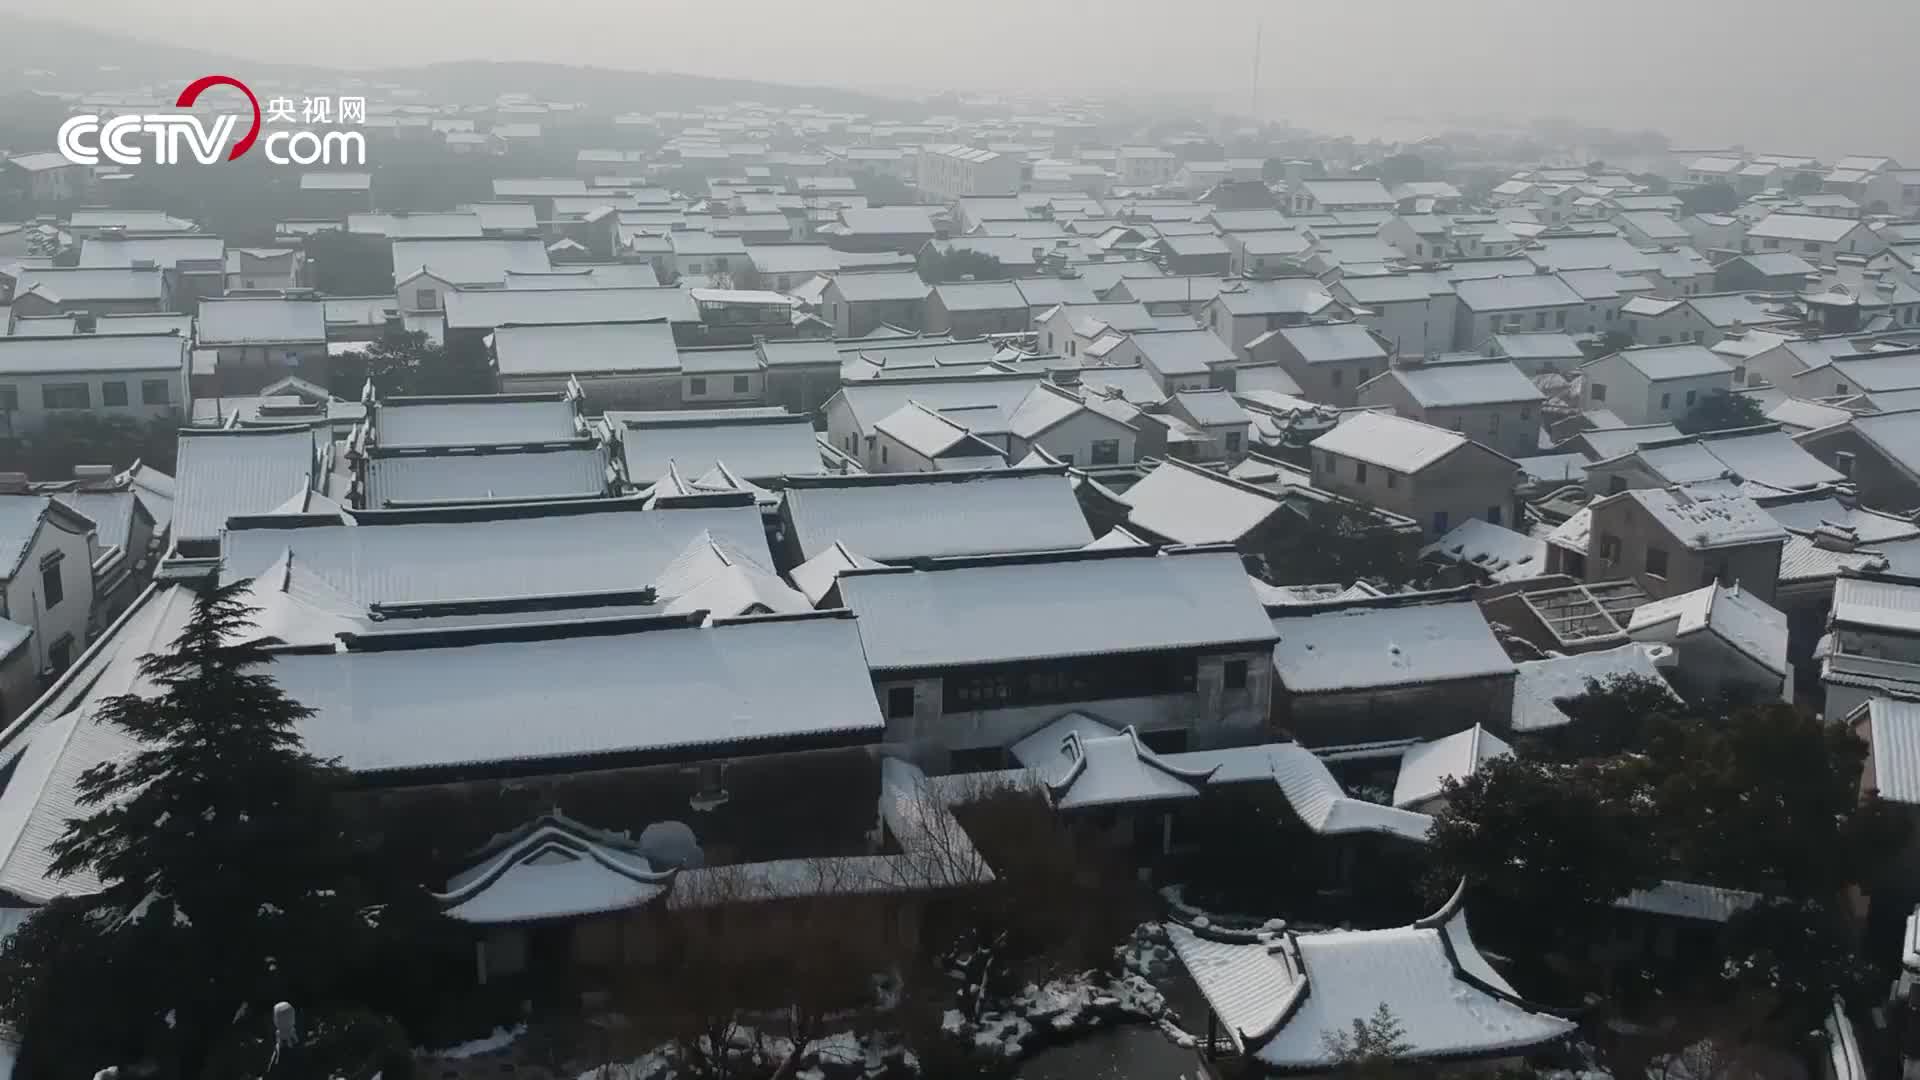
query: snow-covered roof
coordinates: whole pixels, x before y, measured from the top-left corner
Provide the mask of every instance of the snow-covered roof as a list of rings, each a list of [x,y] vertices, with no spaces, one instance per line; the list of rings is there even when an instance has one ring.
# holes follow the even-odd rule
[[[788,575],[796,587],[816,606],[820,605],[838,580],[839,574],[848,569],[876,568],[883,564],[859,555],[840,542],[835,542],[791,570]]]
[[[840,273],[833,276],[830,288],[849,303],[913,301],[925,299],[931,294],[931,287],[912,270],[897,271],[872,271],[853,273]]]
[[[552,269],[546,249],[538,238],[397,238],[391,242],[391,263],[395,282],[402,282],[422,271],[453,286],[498,286],[503,284],[508,271],[543,272]]]
[[[1068,712],[1012,746],[1012,753],[1022,767],[1031,770],[1051,790],[1056,808],[1067,810],[1198,797],[1214,769],[1188,770],[1174,766],[1141,743],[1133,727],[1117,729],[1083,713]]]
[[[675,323],[698,323],[701,319],[689,292],[675,287],[637,288],[517,289],[484,288],[454,290],[442,298],[447,330],[492,330],[501,326],[628,322],[662,319]]]
[[[1626,629],[1637,640],[1672,641],[1700,631],[1710,631],[1771,672],[1784,675],[1790,671],[1787,660],[1788,625],[1786,616],[1737,584],[1730,586],[1709,585],[1690,592],[1648,602],[1635,610]]]
[[[1283,341],[1308,364],[1314,364],[1362,360],[1386,360],[1387,348],[1361,323],[1330,323],[1276,328],[1248,343],[1249,352],[1258,352],[1263,338],[1272,337]]]
[[[495,365],[501,376],[584,376],[609,373],[634,375],[665,372],[678,374],[682,361],[675,344],[672,327],[664,321],[553,324],[502,325],[493,333]]]
[[[1277,611],[1271,625],[1280,638],[1273,651],[1275,666],[1283,685],[1292,693],[1316,693],[1513,675],[1515,666],[1494,636],[1478,606],[1468,599],[1429,602],[1417,597],[1391,597],[1345,605]]]
[[[472,630],[470,640],[447,644],[444,632],[420,636],[408,648],[385,642],[367,651],[280,655],[272,674],[286,692],[316,712],[297,726],[307,748],[357,773],[399,773],[467,767],[576,770],[583,759],[625,758],[708,749],[735,756],[767,740],[876,740],[884,728],[852,619],[783,617],[695,627],[671,621],[616,619],[591,628],[580,619],[550,627],[553,636],[530,640],[526,630],[488,640],[486,630]],[[644,700],[647,709],[637,720],[631,707]]]
[[[1636,890],[1613,902],[1613,907],[1637,912],[1723,924],[1739,913],[1759,903],[1764,898],[1758,893],[1685,881],[1663,880],[1652,888]]]
[[[1150,548],[930,561],[926,569],[846,571],[839,577],[843,599],[857,614],[870,665],[877,672],[945,668],[1045,658],[1067,658],[1203,648],[1257,650],[1272,642],[1273,632],[1249,587],[1237,553],[1206,547],[1154,553]]]
[[[1382,412],[1362,411],[1345,415],[1338,426],[1310,443],[1313,450],[1333,453],[1406,474],[1416,473],[1469,443],[1461,433]]]
[[[884,474],[799,480],[788,486],[786,506],[799,552],[807,560],[839,542],[870,559],[888,563],[926,556],[951,556],[1077,548],[1093,540],[1063,467],[962,474]]]
[[[1288,1071],[1330,1071],[1338,1064],[1324,1037],[1386,1006],[1399,1022],[1407,1059],[1504,1057],[1569,1036],[1578,1026],[1522,1000],[1477,950],[1457,898],[1438,913],[1408,926],[1389,929],[1296,934],[1288,931],[1231,934],[1170,924],[1170,943],[1238,1049],[1266,1068]]]
[[[1659,424],[1589,429],[1569,440],[1584,443],[1597,460],[1610,459],[1650,443],[1685,437],[1676,427],[1668,422]]]
[[[1477,519],[1468,519],[1441,538],[1421,549],[1421,554],[1468,566],[1486,574],[1490,581],[1501,582],[1525,580],[1546,574],[1546,541]]]
[[[183,429],[179,435],[177,459],[178,494],[173,521],[175,542],[217,539],[231,516],[270,514],[295,495],[313,490],[317,460],[313,433],[308,427],[260,427],[219,429]]]
[[[308,524],[298,528],[241,527],[227,532],[223,578],[259,577],[290,551],[295,570],[316,580],[358,610],[395,605],[527,597],[559,597],[638,592],[657,585],[670,564],[701,536],[711,536],[769,566],[772,562],[760,513],[754,506],[641,510],[636,499],[582,503],[358,514],[359,525]]]
[[[1732,368],[1725,360],[1704,346],[1695,344],[1677,344],[1629,348],[1616,354],[1650,382],[1725,374],[1731,379]],[[1588,364],[1601,362],[1602,357]]]
[[[1319,281],[1310,277],[1235,282],[1233,288],[1222,288],[1215,299],[1227,312],[1235,316],[1284,315],[1315,316],[1334,305],[1334,301]]]
[[[1571,307],[1583,302],[1583,298],[1558,277],[1550,274],[1533,274],[1519,277],[1501,277],[1470,279],[1455,284],[1455,291],[1460,303],[1466,308],[1480,312],[1512,311],[1546,307]]]
[[[1129,339],[1142,356],[1146,364],[1163,376],[1205,376],[1214,366],[1232,363],[1236,358],[1232,348],[1211,331],[1201,329],[1137,332]]]
[[[1512,713],[1512,729],[1516,732],[1532,732],[1571,723],[1571,719],[1560,707],[1558,702],[1586,694],[1589,680],[1603,684],[1618,678],[1639,677],[1665,685],[1660,667],[1673,661],[1673,651],[1666,645],[1633,642],[1605,650],[1570,654],[1517,663]]]
[[[1394,806],[1403,808],[1418,805],[1440,796],[1447,780],[1465,781],[1486,762],[1513,755],[1511,746],[1476,723],[1469,729],[1438,739],[1408,747],[1402,755],[1392,800]]]
[[[460,398],[389,398],[374,403],[372,419],[378,445],[386,450],[402,447],[467,447],[572,440],[581,434],[573,404],[557,395],[537,400],[509,395],[489,395]]]
[[[1692,550],[1701,551],[1725,547],[1785,541],[1787,533],[1766,511],[1731,483],[1716,482],[1664,489],[1636,489],[1613,496],[1595,506],[1603,507],[1614,499],[1630,499],[1639,504],[1669,534]]]
[[[65,337],[0,336],[0,376],[43,374],[84,378],[111,373],[143,374],[177,378],[185,363],[186,339],[168,332],[163,334],[119,335],[94,334]],[[169,384],[177,390],[177,381]]]
[[[1772,213],[1750,226],[1748,232],[1749,238],[1836,243],[1862,224],[1855,219],[1814,215]]]
[[[1709,438],[1699,443],[1738,477],[1784,490],[1803,489],[1844,482],[1846,477],[1822,462],[1803,448],[1786,432],[1776,430],[1743,435]]]
[[[694,539],[682,553],[664,567],[654,583],[661,597],[670,598],[663,609],[672,614],[706,611],[710,620],[761,614],[792,614],[813,610],[812,601],[773,572],[751,548],[765,549],[763,542],[744,547],[705,532]]]
[[[660,476],[671,461],[689,475],[698,475],[723,460],[734,473],[752,480],[765,480],[789,474],[800,475],[822,472],[821,457],[810,417],[786,414],[727,416],[723,410],[683,419],[679,413],[606,412],[607,423],[621,432],[620,440],[630,478]]]
[[[1535,384],[1510,361],[1490,360],[1485,362],[1455,363],[1391,368],[1380,377],[1398,381],[1418,404],[1426,408],[1452,408],[1477,405],[1540,401],[1544,396]]]
[[[605,914],[634,908],[663,894],[672,882],[673,870],[656,870],[627,836],[590,829],[554,811],[489,845],[477,863],[449,880],[445,893],[434,896],[450,919],[471,924],[494,925]]]
[[[1844,577],[1834,583],[1831,623],[1899,634],[1920,634],[1920,586],[1901,582],[1866,578]]]
[[[1163,461],[1118,497],[1129,507],[1128,521],[1176,543],[1232,543],[1240,540],[1282,508],[1282,501],[1260,490],[1198,467],[1170,459]]]
[[[501,448],[493,452],[451,451],[374,452],[366,462],[364,500],[370,509],[466,502],[549,500],[607,495],[610,483],[610,464],[606,448],[590,443],[571,442],[544,446]]]

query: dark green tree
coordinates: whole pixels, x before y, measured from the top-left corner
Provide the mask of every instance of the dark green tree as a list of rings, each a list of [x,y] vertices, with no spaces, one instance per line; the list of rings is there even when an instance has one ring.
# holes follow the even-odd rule
[[[1674,423],[1677,428],[1687,434],[1749,427],[1766,423],[1766,416],[1757,401],[1750,396],[1717,390],[1703,398]]]
[[[1645,800],[1635,797],[1633,777],[1612,762],[1562,764],[1511,756],[1484,764],[1464,781],[1448,780],[1444,786],[1446,806],[1436,817],[1429,838],[1433,891],[1438,895],[1465,878],[1476,897],[1490,902],[1504,917],[1501,921],[1553,939],[1595,926],[1594,913],[1613,901],[1656,881],[1661,863],[1651,833]]]
[[[1825,902],[1849,886],[1870,882],[1906,834],[1899,820],[1877,799],[1860,799],[1859,778],[1866,755],[1866,744],[1842,723],[1828,723],[1792,706],[1777,703],[1745,707],[1684,725],[1646,747],[1634,765],[1647,781],[1662,830],[1681,877],[1780,896]]]
[[[335,357],[329,388],[334,395],[351,400],[358,400],[369,378],[382,396],[487,394],[495,391],[493,374],[476,358],[458,357],[443,346],[431,343],[423,332],[404,332],[378,340],[363,350]]]
[[[1571,721],[1566,725],[1546,730],[1520,744],[1521,749],[1530,755],[1566,762],[1611,758],[1641,749],[1654,739],[1657,729],[1675,724],[1687,709],[1667,683],[1661,678],[1632,675],[1587,680],[1584,693],[1555,702]]]
[[[1821,193],[1824,189],[1824,178],[1816,172],[1801,171],[1795,173],[1789,178],[1786,188],[1789,195],[1800,196]]]
[[[86,810],[51,847],[56,875],[91,874],[101,885],[84,917],[100,936],[80,935],[78,968],[136,974],[142,985],[122,1000],[134,1013],[107,1018],[109,1031],[136,1033],[166,1075],[197,1079],[225,1044],[248,1033],[280,1000],[329,1005],[368,939],[367,900],[353,884],[355,852],[332,799],[341,773],[303,750],[295,725],[313,712],[284,693],[267,673],[273,639],[254,637],[244,581],[199,587],[188,621],[168,651],[143,658],[140,673],[158,696],[120,695],[100,704],[95,720],[136,740],[142,750],[87,770],[77,781],[78,804]],[[40,1024],[53,1010],[92,1014],[98,1004],[61,972],[68,951],[56,943],[29,957],[10,949],[11,976],[33,988],[6,999],[38,1007],[6,1017],[25,1033],[32,1060],[50,1064],[83,1059],[85,1048],[41,1045],[65,1028]]]
[[[903,205],[914,205],[918,203],[918,194],[915,188],[893,175],[872,170],[856,171],[853,178],[857,192],[867,197],[869,205],[875,207]]]
[[[306,238],[304,248],[309,279],[315,290],[331,296],[389,296],[395,288],[390,244],[364,236],[350,235],[342,230],[316,233]]]
[[[1647,189],[1648,193],[1656,195],[1668,194],[1671,190],[1671,183],[1668,178],[1656,173],[1631,174],[1629,178],[1639,185]]]
[[[160,418],[144,422],[128,417],[76,412],[52,414],[40,428],[14,441],[0,439],[0,469],[25,472],[36,481],[71,480],[74,465],[109,465],[122,470],[138,461],[170,475],[174,472],[180,418]]]
[[[1580,343],[1581,350],[1591,359],[1612,354],[1634,346],[1634,339],[1623,331],[1609,330],[1597,337],[1584,339]]]
[[[1740,205],[1741,199],[1735,188],[1723,183],[1713,183],[1686,189],[1680,192],[1683,214],[1688,215],[1704,213],[1729,213]]]
[[[1352,1018],[1350,1031],[1329,1030],[1322,1033],[1322,1043],[1343,1075],[1369,1080],[1388,1080],[1396,1074],[1400,1060],[1412,1053],[1414,1047],[1405,1037],[1404,1028],[1390,1008],[1383,1001],[1371,1016]]]
[[[1715,972],[1726,996],[1747,1001],[1757,1008],[1762,1034],[1787,1045],[1807,1049],[1816,1040],[1836,994],[1850,997],[1866,987],[1875,968],[1857,952],[1851,921],[1834,902],[1773,900],[1735,914],[1728,922]]]
[[[1005,280],[1012,276],[1000,260],[987,254],[966,250],[955,250],[942,253],[927,249],[919,255],[917,268],[922,279],[930,284],[962,281],[968,279],[979,281]]]
[[[1375,170],[1378,179],[1388,185],[1426,180],[1427,172],[1427,162],[1417,154],[1399,153],[1388,157],[1379,162]]]
[[[1298,585],[1336,582],[1348,584],[1361,580],[1398,587],[1421,579],[1424,572],[1417,559],[1418,536],[1394,529],[1369,507],[1338,502],[1303,501],[1295,516],[1279,529],[1262,553],[1267,581],[1277,585]]]

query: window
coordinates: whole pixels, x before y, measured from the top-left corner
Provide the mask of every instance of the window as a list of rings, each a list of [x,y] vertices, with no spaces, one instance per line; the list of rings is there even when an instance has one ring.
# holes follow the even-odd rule
[[[1113,465],[1119,463],[1119,440],[1093,440],[1091,444],[1090,463],[1094,465]]]
[[[1446,511],[1434,512],[1433,519],[1433,532],[1437,535],[1444,535],[1448,530],[1449,517]]]
[[[170,386],[168,380],[162,379],[142,380],[142,400],[145,405],[165,405],[171,403]]]
[[[1496,411],[1490,414],[1489,421],[1489,431],[1493,434],[1498,434],[1501,426],[1501,415]]]
[[[1594,383],[1590,383],[1590,396],[1592,401],[1597,402],[1604,402],[1606,399],[1606,388],[1604,384]]]
[[[71,665],[74,646],[74,637],[70,634],[64,634],[51,645],[48,655],[48,664],[56,671],[62,671]]]
[[[703,263],[697,262],[691,262],[687,268],[687,272],[693,274],[699,274],[704,272],[704,268]]]
[[[1534,322],[1536,330],[1542,330],[1546,329],[1548,315],[1545,311],[1535,312],[1535,318]]]
[[[1522,406],[1519,411],[1519,418],[1522,422],[1531,420],[1531,412],[1530,407]]]
[[[1331,373],[1331,385],[1336,388],[1342,387],[1344,372],[1336,368]]]
[[[421,310],[437,310],[441,306],[437,289],[427,288],[420,288],[416,294],[416,300],[417,308]]]
[[[1502,524],[1502,509],[1499,505],[1489,506],[1486,512],[1485,519],[1489,524],[1498,525]]]
[[[1769,250],[1778,250],[1781,246],[1780,240],[1770,238],[1765,240],[1765,247]]]
[[[1807,253],[1818,253],[1820,249],[1818,242],[1808,241],[1803,244],[1803,251]]]
[[[704,396],[706,393],[706,379],[703,377],[691,377],[689,381],[689,392],[691,396]]]
[[[991,708],[1190,693],[1196,687],[1197,661],[1193,656],[1136,654],[1124,657],[1106,656],[998,665],[957,672],[943,678],[943,707],[946,712],[963,712]]]
[[[887,444],[881,444],[880,449],[881,462],[884,464],[888,463],[888,448]]]
[[[1753,385],[1758,381],[1757,378],[1750,379],[1748,374],[1747,369],[1743,364],[1735,368],[1734,373],[1734,382],[1736,386],[1745,385]]]
[[[9,412],[18,411],[18,393],[16,387],[9,385],[0,385],[0,412]]]
[[[43,558],[40,563],[44,607],[50,611],[59,605],[64,597],[64,593],[61,569],[63,558],[62,553],[56,552]]]
[[[1387,489],[1397,489],[1399,477],[1397,473],[1391,470],[1383,470]]]
[[[1844,382],[1837,382],[1835,385],[1835,395],[1843,395],[1849,393],[1849,386]]]
[[[1354,475],[1356,483],[1364,484],[1367,480],[1368,476],[1368,467],[1366,463],[1362,462],[1354,462]]]
[[[1619,537],[1609,534],[1602,534],[1600,538],[1600,553],[1603,561],[1610,564],[1618,562],[1620,557],[1621,545]]]
[[[1854,470],[1855,456],[1852,452],[1840,451],[1835,453],[1835,469],[1844,476],[1851,478]]]
[[[88,385],[83,383],[75,384],[46,384],[42,390],[44,407],[48,409],[85,409],[90,407],[90,393]]]
[[[735,375],[732,380],[732,389],[735,394],[743,394],[749,392],[750,386],[750,377],[743,375]]]
[[[1662,548],[1650,546],[1645,551],[1645,570],[1648,575],[1664,579],[1668,573],[1668,553]]]
[[[1225,689],[1232,690],[1246,689],[1248,672],[1248,661],[1241,659],[1239,660],[1229,660],[1224,664],[1223,679]]]
[[[1660,397],[1659,407],[1663,410],[1670,410],[1671,404],[1671,393],[1662,393]]]
[[[101,383],[102,401],[103,406],[114,407],[123,407],[127,405],[127,388],[126,383],[118,381]]]
[[[1238,432],[1227,432],[1225,438],[1225,448],[1227,453],[1232,454],[1239,453],[1241,448],[1241,434]]]
[[[1690,407],[1695,404],[1697,396],[1697,391],[1690,390],[1685,393],[1684,400],[1685,405]]]
[[[1624,476],[1614,475],[1608,478],[1608,494],[1617,494],[1628,490],[1628,483]]]
[[[1567,313],[1564,309],[1557,312],[1555,320],[1557,328],[1565,328],[1567,324]]]
[[[913,715],[915,706],[915,688],[911,686],[896,686],[888,689],[886,698],[887,718],[908,718]]]

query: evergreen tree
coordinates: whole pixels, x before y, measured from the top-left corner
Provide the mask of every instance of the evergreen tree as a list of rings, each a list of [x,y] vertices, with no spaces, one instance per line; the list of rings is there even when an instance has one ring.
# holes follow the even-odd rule
[[[332,800],[338,769],[304,751],[295,725],[313,711],[287,696],[266,672],[274,639],[250,637],[252,609],[244,600],[249,581],[201,587],[188,622],[168,652],[144,657],[140,673],[158,696],[121,695],[102,702],[96,718],[139,740],[143,750],[85,771],[77,784],[79,804],[91,810],[51,846],[57,874],[92,873],[101,884],[86,913],[58,912],[73,935],[29,934],[26,951],[9,948],[0,973],[23,987],[0,1001],[28,1041],[25,1056],[62,1076],[88,1047],[39,1044],[76,1035],[72,1026],[45,1022],[48,1015],[70,1010],[84,1015],[106,1005],[66,969],[70,963],[113,981],[138,978],[137,993],[122,985],[110,1003],[132,1014],[100,1018],[108,1030],[138,1039],[146,1057],[171,1077],[202,1077],[225,1043],[254,1036],[277,1000],[324,1005],[336,1001],[345,974],[368,944],[368,920],[353,887],[353,851]]]

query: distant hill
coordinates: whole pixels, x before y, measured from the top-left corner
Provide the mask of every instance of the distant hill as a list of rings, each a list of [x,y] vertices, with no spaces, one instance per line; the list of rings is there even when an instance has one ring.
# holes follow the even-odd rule
[[[600,111],[687,110],[699,105],[748,100],[787,105],[804,103],[831,110],[863,112],[883,116],[912,116],[921,111],[911,103],[843,89],[803,87],[747,80],[542,63],[473,60],[351,72],[308,65],[262,63],[227,54],[152,42],[125,35],[42,18],[10,14],[5,17],[5,66],[0,68],[0,94],[35,89],[73,91],[114,89],[150,83],[168,87],[208,73],[230,74],[242,79],[278,80],[318,88],[337,85],[347,75],[419,89],[431,99],[469,103],[489,101],[501,93],[521,92],[547,99],[584,102]],[[27,75],[35,69],[52,72],[52,78]]]

